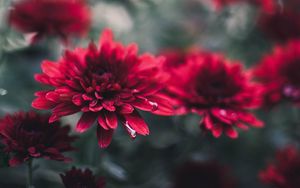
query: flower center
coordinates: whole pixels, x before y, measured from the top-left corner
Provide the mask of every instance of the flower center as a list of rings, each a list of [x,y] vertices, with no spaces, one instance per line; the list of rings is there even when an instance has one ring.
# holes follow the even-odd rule
[[[87,111],[97,112],[102,110],[103,108],[109,111],[116,111],[116,106],[120,105],[121,101],[121,95],[127,94],[127,97],[132,97],[131,91],[125,92],[125,91],[112,73],[104,72],[106,71],[102,69],[98,69],[92,73],[90,73],[91,81],[85,84],[82,83],[82,87],[85,89],[86,93],[77,95],[73,97],[73,103],[78,106],[81,106],[83,112],[89,112]]]
[[[43,127],[41,126],[37,126],[37,124],[36,126],[37,122],[27,121],[23,121],[21,124],[20,128],[25,131],[29,133],[33,133],[42,132],[41,128]]]

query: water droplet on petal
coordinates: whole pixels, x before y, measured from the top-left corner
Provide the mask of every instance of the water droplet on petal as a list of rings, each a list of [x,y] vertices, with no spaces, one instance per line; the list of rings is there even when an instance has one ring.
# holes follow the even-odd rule
[[[222,109],[221,108],[220,113],[222,116],[226,116],[227,114],[226,110]]]
[[[158,104],[155,102],[153,102],[149,101],[149,104],[153,107],[152,110],[152,111],[156,111],[158,108]]]
[[[128,133],[132,136],[130,137],[135,138],[136,136],[136,131],[130,127],[129,123],[128,122],[127,120],[125,123],[125,128],[126,126]]]

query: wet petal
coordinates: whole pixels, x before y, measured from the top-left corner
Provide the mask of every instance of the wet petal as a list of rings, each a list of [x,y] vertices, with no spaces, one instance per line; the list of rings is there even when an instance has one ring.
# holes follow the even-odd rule
[[[132,113],[127,115],[128,114],[123,115],[124,118],[132,128],[134,130],[138,133],[142,135],[148,135],[149,133],[149,129],[147,125],[143,119],[136,110]]]

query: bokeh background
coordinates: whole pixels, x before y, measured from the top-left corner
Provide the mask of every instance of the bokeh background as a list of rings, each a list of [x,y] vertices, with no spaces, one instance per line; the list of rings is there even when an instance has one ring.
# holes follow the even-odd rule
[[[111,145],[106,149],[100,149],[97,144],[94,128],[81,135],[75,144],[79,151],[66,153],[73,158],[73,163],[65,164],[60,162],[43,160],[34,160],[34,180],[36,188],[58,188],[63,187],[59,174],[74,166],[83,168],[88,167],[98,176],[105,176],[108,188],[171,188],[174,180],[174,170],[186,161],[193,160],[200,161],[213,160],[230,167],[232,173],[241,188],[261,188],[265,187],[259,182],[257,174],[265,165],[268,160],[274,157],[274,151],[287,145],[297,145],[300,137],[300,110],[288,104],[281,104],[271,111],[261,110],[256,111],[257,116],[264,121],[266,126],[262,129],[251,129],[247,132],[240,133],[238,139],[233,140],[224,136],[216,140],[210,135],[204,135],[198,127],[200,117],[192,114],[183,116],[169,117],[160,117],[146,113],[142,114],[149,126],[151,133],[146,137],[139,136],[133,142],[122,129],[118,129]],[[97,41],[102,30],[107,27],[111,28],[116,35],[116,39],[126,44],[133,42],[138,43],[141,52],[149,51],[156,54],[167,48],[186,48],[192,46],[196,46],[213,51],[221,52],[231,59],[242,61],[247,68],[255,65],[264,54],[271,51],[273,42],[264,36],[256,26],[259,10],[255,7],[246,3],[237,3],[217,11],[214,7],[211,0],[90,0],[92,15],[92,27],[87,37],[73,39],[72,45],[86,47],[91,40]],[[40,64],[44,59],[55,60],[62,54],[65,47],[57,38],[45,38],[32,46],[23,34],[10,27],[7,21],[7,14],[11,6],[11,0],[0,0],[0,115],[21,110],[30,110],[34,92],[42,88],[34,79],[33,75],[40,72]],[[11,168],[7,166],[7,156],[2,154],[0,160],[1,164],[0,173],[0,187],[7,188],[23,188],[26,183],[26,165]],[[74,126],[78,119],[77,114],[62,119],[64,123]]]

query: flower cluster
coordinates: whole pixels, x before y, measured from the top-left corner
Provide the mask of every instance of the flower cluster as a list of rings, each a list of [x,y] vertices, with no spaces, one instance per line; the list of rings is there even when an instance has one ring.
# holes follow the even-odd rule
[[[223,131],[226,135],[232,138],[237,138],[238,134],[235,127],[238,127],[245,130],[248,129],[248,124],[259,128],[263,125],[261,121],[257,120],[248,110],[259,107],[260,103],[260,86],[251,82],[250,74],[246,73],[243,69],[241,63],[237,62],[231,62],[219,54],[212,53],[201,51],[195,52],[194,49],[191,53],[187,52],[176,60],[172,57],[174,61],[182,61],[175,64],[181,64],[175,68],[168,62],[171,78],[168,82],[167,93],[177,99],[178,114],[193,112],[203,116],[201,124],[201,128],[207,131],[211,131],[215,137],[220,137]]]
[[[138,45],[134,43],[127,45],[115,41],[111,30],[105,29],[100,37],[98,44],[92,42],[85,48],[77,48],[68,50],[56,61],[44,60],[41,64],[42,73],[35,74],[35,80],[47,88],[36,92],[32,107],[39,110],[51,110],[51,115],[41,115],[33,111],[8,114],[0,120],[0,141],[10,158],[9,165],[14,166],[29,161],[29,188],[32,180],[32,159],[42,158],[65,162],[71,160],[62,153],[75,149],[70,145],[77,137],[69,135],[71,127],[62,125],[58,122],[62,117],[74,114],[80,114],[75,129],[82,134],[95,125],[99,148],[105,148],[109,146],[118,126],[122,126],[132,139],[139,135],[146,135],[150,133],[148,125],[141,115],[141,111],[153,114],[167,116],[184,115],[193,113],[201,117],[199,125],[204,132],[209,132],[217,139],[223,134],[233,139],[238,138],[238,129],[247,130],[251,127],[263,127],[264,123],[255,116],[253,111],[263,106],[268,107],[274,106],[284,100],[300,105],[300,34],[300,0],[277,1],[273,0],[212,0],[218,9],[234,3],[247,3],[259,8],[258,25],[262,32],[276,42],[287,42],[287,45],[277,45],[271,53],[264,56],[257,66],[250,70],[246,70],[241,62],[229,60],[222,54],[195,48],[184,50],[173,49],[161,51],[159,57],[149,53],[138,54]],[[24,33],[33,34],[32,43],[46,36],[57,36],[67,43],[70,36],[84,36],[88,33],[91,23],[91,12],[86,0],[22,0],[14,3],[8,13],[8,21],[10,25]],[[236,188],[237,182],[229,173],[227,168],[213,161],[206,162],[187,162],[176,170],[173,188]],[[262,182],[278,188],[300,188],[300,153],[293,147],[278,152],[277,161],[259,173]],[[61,176],[65,188],[105,188],[105,180],[101,177],[97,179],[89,169],[81,170],[74,167]]]
[[[155,57],[150,54],[137,55],[137,44],[131,44],[126,47],[119,43],[113,41],[112,31],[105,30],[100,40],[98,47],[92,42],[87,49],[78,48],[73,51],[66,51],[65,55],[57,62],[44,61],[42,64],[43,73],[35,76],[36,80],[43,84],[53,86],[52,90],[41,91],[36,93],[37,98],[33,101],[32,106],[38,109],[52,109],[52,115],[49,121],[54,123],[61,117],[79,112],[83,113],[75,129],[79,132],[83,132],[92,126],[95,121],[97,121],[97,132],[98,142],[100,147],[106,147],[110,144],[114,130],[117,128],[119,120],[123,126],[132,138],[135,138],[137,133],[141,135],[148,135],[149,131],[148,126],[140,115],[137,109],[163,115],[170,115],[172,112],[172,107],[169,103],[166,95],[160,92],[168,76],[160,71],[164,58],[160,57]]]
[[[83,36],[88,32],[90,24],[90,13],[89,8],[85,1],[86,0],[22,0],[14,5],[9,14],[9,21],[11,25],[23,32],[28,33],[34,33],[35,35],[31,42],[33,42],[47,35],[52,35],[61,37],[65,42],[70,35]]]
[[[96,178],[93,174],[91,170],[87,169],[83,170],[72,167],[72,169],[66,172],[64,173],[66,174],[60,174],[62,180],[65,187],[66,188],[104,188],[105,186],[105,182],[104,178],[100,177],[96,180]]]
[[[265,56],[254,70],[254,73],[257,78],[264,86],[264,102],[265,106],[269,107],[274,105],[278,103],[284,99],[286,99],[298,105],[300,101],[300,76],[299,72],[300,68],[300,41],[290,41],[286,46],[276,46],[271,54]]]
[[[48,123],[49,115],[40,115],[32,111],[27,113],[23,112],[19,112],[12,115],[6,115],[4,118],[0,119],[0,133],[1,141],[4,146],[4,152],[11,154],[11,159],[10,157],[9,163],[11,166],[15,166],[29,160],[33,158],[42,158],[60,161],[67,161],[71,160],[63,155],[62,156],[62,152],[70,151],[74,149],[71,144],[75,139],[76,137],[68,135],[70,130],[69,126],[62,127],[59,122],[51,124]]]
[[[300,184],[300,154],[298,150],[297,152],[297,149],[293,147],[288,147],[278,152],[276,156],[276,161],[273,163],[269,164],[269,166],[264,170],[260,172],[259,176],[260,180],[264,183],[272,186],[275,188],[298,188]]]

